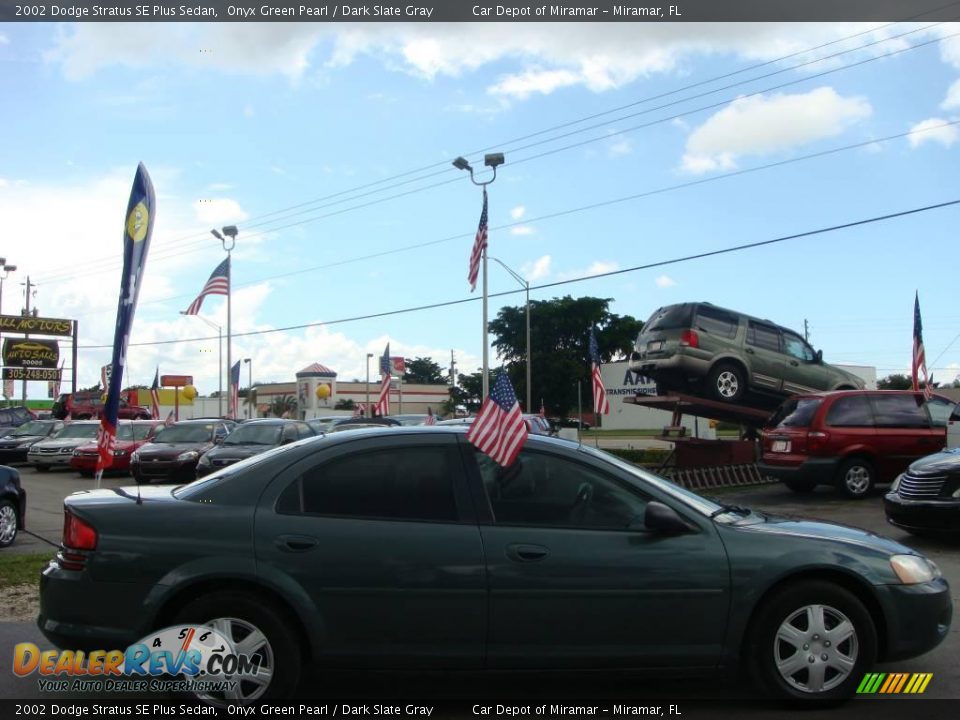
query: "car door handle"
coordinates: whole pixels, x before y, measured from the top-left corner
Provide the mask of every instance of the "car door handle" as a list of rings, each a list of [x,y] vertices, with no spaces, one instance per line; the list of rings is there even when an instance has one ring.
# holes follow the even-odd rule
[[[795,360],[790,360],[789,363],[790,365],[795,367],[798,366],[799,363]]]
[[[746,348],[745,351],[746,353],[751,354],[755,354],[755,352],[754,350],[750,348]]]
[[[509,558],[517,562],[533,562],[542,560],[549,555],[549,550],[546,546],[526,544],[512,544],[507,546],[506,553]]]
[[[310,550],[318,544],[318,539],[310,536],[296,535],[280,535],[275,540],[275,544],[281,551],[290,552],[304,552]]]

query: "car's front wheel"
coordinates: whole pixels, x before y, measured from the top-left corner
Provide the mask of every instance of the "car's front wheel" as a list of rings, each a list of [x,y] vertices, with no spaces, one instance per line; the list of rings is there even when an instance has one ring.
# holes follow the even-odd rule
[[[6,547],[12,545],[16,538],[18,530],[18,514],[16,508],[10,500],[5,500],[0,503],[0,547]]]
[[[875,485],[875,471],[871,463],[864,458],[854,457],[846,460],[838,470],[836,480],[838,488],[845,497],[852,499],[866,498]]]
[[[256,672],[224,678],[238,683],[234,689],[220,696],[208,698],[217,701],[248,703],[265,698],[287,698],[292,696],[299,682],[302,660],[296,635],[278,609],[254,594],[223,591],[207,594],[190,602],[177,613],[174,623],[195,623],[212,627],[232,642],[237,653],[253,659],[256,664]]]
[[[810,580],[784,587],[760,607],[751,625],[746,651],[756,681],[764,692],[775,697],[807,701],[835,701],[850,697],[875,660],[877,649],[877,635],[872,619],[861,601],[847,590],[826,581]]]

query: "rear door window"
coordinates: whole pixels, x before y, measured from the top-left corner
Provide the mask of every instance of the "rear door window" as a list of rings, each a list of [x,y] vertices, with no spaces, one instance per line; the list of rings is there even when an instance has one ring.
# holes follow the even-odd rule
[[[735,337],[739,323],[739,316],[724,309],[703,305],[698,307],[696,324],[698,329],[717,336],[731,339]]]
[[[747,343],[759,348],[776,352],[780,352],[780,333],[777,327],[757,322],[750,321],[748,328]]]
[[[826,424],[835,427],[872,427],[874,423],[873,412],[868,398],[862,395],[839,397],[827,411]]]
[[[930,419],[924,406],[922,396],[918,394],[894,394],[890,395],[877,395],[872,397],[877,427],[930,428]]]
[[[943,398],[938,397],[934,397],[926,402],[927,409],[930,415],[933,425],[939,427],[945,427],[953,412],[956,404]]]

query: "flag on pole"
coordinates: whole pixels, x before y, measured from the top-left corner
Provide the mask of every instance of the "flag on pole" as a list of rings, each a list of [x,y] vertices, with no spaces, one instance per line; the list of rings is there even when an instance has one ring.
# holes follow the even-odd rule
[[[101,385],[105,394],[108,390],[110,384],[112,373],[112,363],[101,367]]]
[[[230,383],[231,387],[230,404],[229,410],[231,418],[236,419],[238,414],[239,404],[239,389],[241,361],[239,359],[232,367],[230,373]]]
[[[502,466],[507,467],[513,463],[520,451],[528,435],[528,430],[513,389],[506,372],[501,369],[467,435],[467,440]]]
[[[362,403],[358,403],[354,405],[353,413],[353,417],[357,417],[361,416],[365,414],[365,405]]]
[[[436,424],[436,418],[432,411],[432,409],[428,406],[428,412],[426,420],[424,421],[424,425],[432,426]]]
[[[62,379],[62,375],[65,363],[65,361],[60,363],[61,364],[58,370],[56,378],[53,382],[52,391],[52,395],[55,402],[59,400]]]
[[[159,368],[157,367],[154,380],[150,389],[152,417],[155,419],[159,419],[160,412],[159,405],[159,391],[160,387],[159,376]]]
[[[216,267],[198,296],[191,304],[185,312],[186,315],[197,315],[201,308],[204,298],[209,295],[228,295],[230,288],[230,255]]]
[[[545,417],[546,412],[544,402],[542,398],[541,400],[541,404],[539,412],[539,416],[541,417]]]
[[[391,381],[392,362],[388,342],[384,354],[380,359],[381,385],[380,391],[377,403],[373,406],[373,415],[382,416],[389,415],[390,410],[389,401],[389,393]]]
[[[173,410],[171,410],[168,415],[164,422],[164,426],[169,427],[175,423],[175,415]]]
[[[123,265],[113,347],[109,387],[105,388],[107,395],[106,403],[101,414],[101,424],[97,437],[98,459],[96,468],[98,483],[104,469],[112,465],[122,381],[127,357],[127,349],[153,228],[155,200],[154,188],[146,168],[140,162],[135,175],[125,217],[123,248]]]
[[[593,328],[591,327],[590,331],[589,346],[589,351],[591,362],[591,373],[592,381],[594,413],[598,415],[603,414],[609,414],[610,410],[609,404],[601,375],[601,363],[598,346]]]
[[[471,289],[471,292],[475,290],[482,258],[487,248],[488,230],[488,203],[486,190],[484,186],[483,191],[483,199],[482,210],[476,235],[470,258],[468,277]]]
[[[929,398],[932,394],[930,379],[928,376],[925,360],[925,351],[922,336],[922,326],[918,295],[918,292],[915,297],[913,336],[912,377],[913,390],[920,390],[920,374],[922,373],[925,387],[924,392],[925,396]]]

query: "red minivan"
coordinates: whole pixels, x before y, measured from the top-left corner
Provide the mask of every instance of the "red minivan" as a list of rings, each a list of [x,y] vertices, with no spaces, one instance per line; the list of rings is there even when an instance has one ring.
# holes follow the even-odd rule
[[[761,473],[777,478],[795,492],[809,492],[818,484],[835,485],[847,498],[865,498],[877,483],[890,483],[915,460],[940,450],[945,446],[946,423],[956,403],[944,397],[935,395],[926,400],[922,392],[893,390],[851,390],[798,395],[786,400],[771,417],[762,433],[762,455],[759,467]]]

